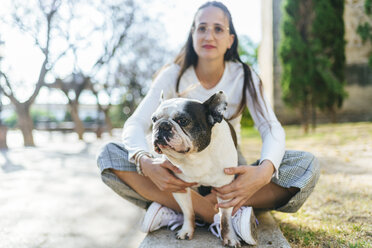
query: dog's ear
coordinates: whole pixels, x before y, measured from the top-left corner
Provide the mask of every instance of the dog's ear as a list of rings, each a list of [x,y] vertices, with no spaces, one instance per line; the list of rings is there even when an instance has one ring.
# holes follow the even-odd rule
[[[227,108],[227,103],[226,96],[223,91],[219,91],[213,95],[207,100],[203,103],[203,104],[207,110],[207,121],[213,126],[216,122],[220,123],[223,119],[223,115]]]

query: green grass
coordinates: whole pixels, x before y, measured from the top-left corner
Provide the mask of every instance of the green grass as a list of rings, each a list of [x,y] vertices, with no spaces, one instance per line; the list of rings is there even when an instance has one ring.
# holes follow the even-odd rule
[[[259,133],[255,128],[251,127],[245,127],[241,129],[241,135],[243,139],[248,138],[260,138],[260,134]]]
[[[276,212],[272,212],[284,235],[293,247],[372,247],[372,123],[345,123],[343,124],[333,124],[319,125],[315,131],[305,135],[299,126],[285,126],[286,134],[286,148],[312,152],[319,159],[321,166],[321,175],[315,190],[299,211],[293,214]],[[242,150],[247,159],[258,159],[261,147],[261,141],[258,132],[253,128],[243,128],[242,133]]]

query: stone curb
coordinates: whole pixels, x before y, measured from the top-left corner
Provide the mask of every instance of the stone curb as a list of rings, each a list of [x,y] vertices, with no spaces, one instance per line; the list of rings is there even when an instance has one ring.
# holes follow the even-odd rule
[[[206,228],[202,228],[198,227],[195,232],[193,240],[177,240],[175,236],[175,232],[173,232],[164,228],[154,232],[148,234],[142,242],[139,248],[194,248],[217,247],[224,247],[219,239],[212,235]],[[260,247],[281,248],[291,248],[287,240],[286,240],[270,212],[260,212],[256,214],[259,221],[258,235],[259,235],[258,245],[256,246],[242,245],[242,247]]]

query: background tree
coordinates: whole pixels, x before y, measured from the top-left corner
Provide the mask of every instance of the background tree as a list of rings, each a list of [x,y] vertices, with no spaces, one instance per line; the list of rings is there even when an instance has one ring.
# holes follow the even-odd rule
[[[110,121],[113,120],[113,126],[118,127],[122,127],[123,123],[135,109],[147,91],[152,80],[154,73],[160,69],[166,62],[171,60],[171,51],[167,50],[158,36],[162,34],[161,26],[156,22],[143,15],[143,10],[140,15],[136,15],[134,27],[128,33],[129,40],[123,44],[123,46],[118,49],[116,58],[111,61],[114,66],[109,67],[112,70],[105,73],[105,80],[98,80],[94,85],[93,91],[97,98],[97,104],[100,110],[104,113],[106,128],[109,131],[111,127]]]
[[[344,76],[343,74],[345,61],[344,48],[345,42],[343,36],[344,30],[343,17],[343,0],[337,0],[332,1],[322,0],[306,0],[302,1],[286,0],[284,6],[283,20],[282,27],[282,40],[280,46],[280,55],[283,69],[281,81],[283,97],[284,102],[289,106],[297,108],[299,110],[304,131],[308,132],[309,124],[311,118],[313,121],[313,126],[315,129],[316,113],[317,108],[332,114],[331,115],[335,121],[336,108],[342,107],[342,101],[346,95],[344,89]]]
[[[344,89],[345,83],[345,57],[344,22],[343,16],[344,10],[344,0],[316,0],[314,3],[314,19],[312,23],[312,38],[311,45],[315,63],[314,68],[314,91],[315,95],[312,102],[313,118],[313,127],[315,127],[316,119],[315,106],[328,115],[334,124],[336,121],[336,110],[342,106],[346,93]]]
[[[48,85],[49,88],[55,88],[61,90],[65,95],[68,101],[69,108],[72,120],[74,123],[74,129],[77,134],[79,139],[82,140],[85,129],[84,125],[82,121],[79,116],[79,99],[83,90],[89,89],[91,86],[91,82],[90,78],[78,73],[74,73],[66,78],[62,80],[62,79],[57,78],[54,83]]]
[[[364,43],[365,42],[372,42],[372,0],[365,0],[364,5],[365,12],[369,20],[359,25],[357,31],[358,33],[361,37]],[[368,65],[372,68],[372,50],[369,57]]]
[[[3,106],[2,99],[2,91],[0,88],[0,149],[8,149],[6,140],[7,134],[7,127],[3,124],[2,115]],[[1,35],[0,37],[0,72],[1,70],[1,62],[3,58],[2,56],[2,52],[4,41],[1,40]]]
[[[132,0],[122,0],[112,3],[108,3],[101,1],[74,3],[69,8],[68,24],[65,29],[64,36],[67,43],[74,48],[72,52],[74,59],[74,63],[72,74],[64,80],[57,78],[54,83],[48,84],[49,88],[57,88],[63,91],[68,101],[69,106],[72,119],[75,125],[75,131],[77,132],[79,139],[83,139],[85,128],[83,123],[79,116],[79,107],[80,103],[79,99],[83,90],[89,90],[98,97],[97,87],[92,84],[96,84],[101,80],[107,81],[107,73],[104,77],[105,72],[110,70],[111,63],[115,58],[118,52],[123,45],[134,38],[129,35],[129,31],[135,24],[135,18],[138,6],[136,6]],[[100,47],[96,53],[96,57],[90,67],[88,66],[83,67],[82,62],[79,58],[84,54],[91,49],[92,46]],[[73,26],[74,23],[85,23],[83,34]],[[88,9],[93,14],[89,16],[79,14],[79,9]],[[104,108],[98,101],[98,109],[106,115],[110,106]],[[110,125],[110,120],[105,118],[109,127]],[[96,133],[100,135],[100,128]],[[101,20],[95,23],[94,19]]]
[[[63,47],[52,56],[50,52],[52,45],[55,32],[58,32],[58,27],[56,21],[61,3],[59,0],[54,0],[47,3],[43,1],[35,2],[36,1],[20,2],[12,1],[11,9],[8,10],[12,15],[2,19],[3,22],[7,23],[21,32],[30,36],[43,55],[44,59],[40,67],[39,75],[30,96],[24,100],[18,93],[24,93],[26,88],[24,84],[13,80],[8,70],[0,67],[0,89],[3,94],[10,99],[11,102],[15,107],[16,112],[18,116],[18,125],[22,132],[25,146],[35,146],[32,132],[33,128],[33,124],[30,113],[30,107],[34,102],[41,88],[44,84],[47,73],[53,68],[58,60],[66,54],[68,47]]]
[[[284,8],[282,30],[283,35],[280,46],[280,57],[282,61],[282,69],[283,67],[281,82],[283,98],[283,101],[289,106],[298,108],[301,114],[301,122],[306,133],[308,130],[309,116],[311,109],[311,98],[313,95],[311,84],[313,80],[311,76],[313,69],[312,58],[313,60],[309,46],[311,15],[311,7],[312,1],[310,0],[299,1],[287,0],[285,3]]]
[[[57,88],[64,92],[69,104],[71,116],[80,139],[82,139],[84,131],[84,126],[79,116],[80,96],[90,89],[99,101],[100,90],[108,88],[95,86],[109,81],[110,72],[115,71],[123,61],[129,61],[131,56],[137,56],[137,54],[131,53],[134,47],[141,44],[151,36],[148,31],[145,36],[145,29],[151,27],[150,23],[156,21],[148,19],[135,1],[131,0],[121,0],[112,2],[87,0],[81,1],[72,0],[62,1],[58,0],[50,1],[46,4],[42,1],[33,0],[26,3],[21,1],[9,1],[12,8],[8,17],[1,18],[4,22],[17,28],[20,33],[25,33],[32,37],[35,45],[39,47],[44,56],[44,60],[41,66],[39,77],[28,99],[24,100],[24,94],[26,86],[25,82],[18,82],[14,79],[15,69],[9,68],[0,71],[0,88],[15,106],[18,117],[18,125],[22,131],[26,145],[35,145],[32,134],[33,126],[30,114],[30,108],[39,93],[41,87],[45,85],[51,88]],[[107,115],[110,104],[104,109],[104,104],[98,104],[98,109]],[[126,44],[126,51],[122,49]]]

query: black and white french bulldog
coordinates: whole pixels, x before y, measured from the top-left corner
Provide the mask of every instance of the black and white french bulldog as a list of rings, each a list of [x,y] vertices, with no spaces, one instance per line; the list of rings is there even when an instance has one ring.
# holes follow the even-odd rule
[[[234,176],[225,174],[223,169],[228,167],[237,166],[238,162],[238,155],[236,147],[236,136],[234,130],[222,116],[227,108],[226,95],[221,91],[212,96],[203,103],[199,101],[190,99],[180,98],[171,99],[163,101],[155,112],[152,117],[153,125],[153,132],[152,136],[154,148],[157,153],[164,154],[170,162],[181,169],[182,173],[176,176],[187,182],[196,182],[204,186],[221,187],[233,181]],[[186,193],[172,193],[180,207],[184,215],[184,220],[182,228],[177,232],[177,238],[182,239],[192,239],[194,231],[194,213],[191,198],[191,193],[189,187]],[[234,231],[231,220],[231,216],[233,208],[219,209],[221,216],[221,234],[224,245],[236,246],[240,246],[240,242]],[[224,202],[221,198],[217,202]]]

